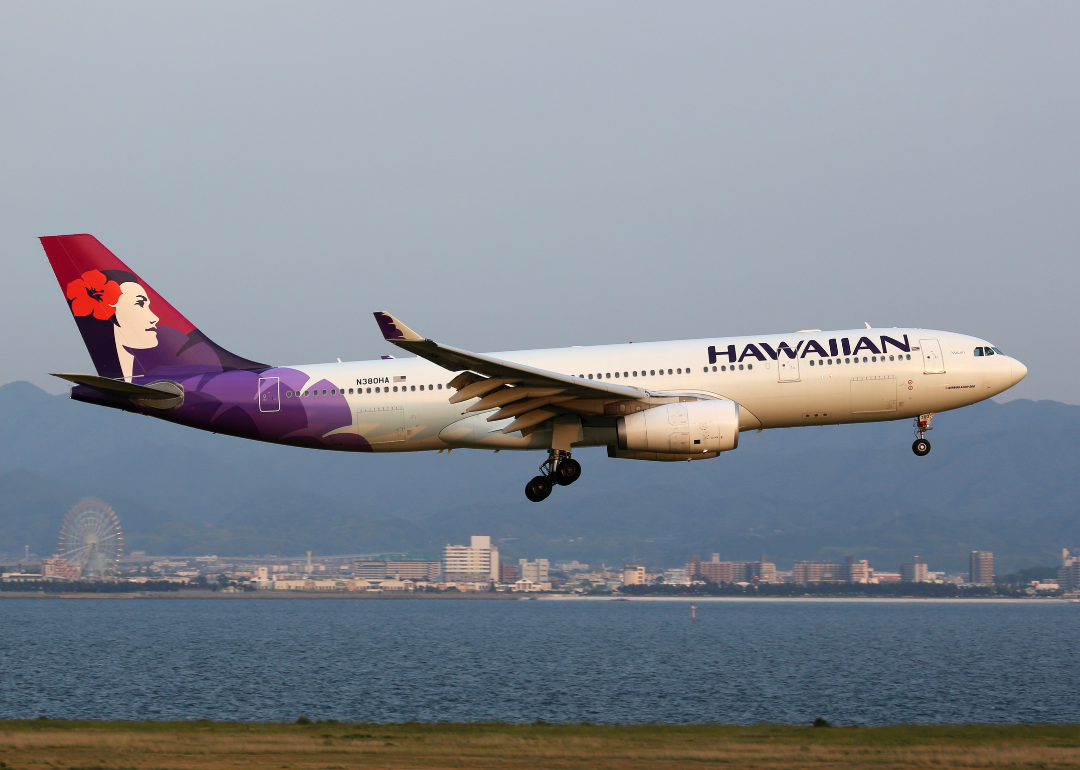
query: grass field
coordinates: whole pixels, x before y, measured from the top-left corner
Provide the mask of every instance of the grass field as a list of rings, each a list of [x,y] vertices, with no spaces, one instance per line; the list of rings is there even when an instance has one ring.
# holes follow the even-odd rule
[[[276,770],[344,770],[348,768],[557,768],[561,769],[698,768],[1080,768],[1080,725],[1044,726],[895,726],[878,728],[762,726],[635,726],[456,724],[452,725],[406,724],[390,725],[318,723],[305,725],[198,722],[73,722],[36,720],[0,722],[0,770],[136,770],[264,768]]]

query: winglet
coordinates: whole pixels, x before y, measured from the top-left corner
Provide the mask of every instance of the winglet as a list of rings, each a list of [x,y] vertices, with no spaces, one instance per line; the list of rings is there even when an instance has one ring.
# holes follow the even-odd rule
[[[424,341],[424,338],[416,333],[401,322],[389,314],[381,311],[373,314],[379,325],[385,339],[392,342],[401,341]]]

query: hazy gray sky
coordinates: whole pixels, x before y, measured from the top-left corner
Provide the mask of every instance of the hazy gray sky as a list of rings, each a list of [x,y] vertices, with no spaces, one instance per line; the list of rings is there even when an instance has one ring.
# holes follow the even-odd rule
[[[24,378],[60,393],[46,371],[89,371],[90,364],[36,236],[92,232],[217,342],[247,357],[284,365],[390,354],[369,313],[387,309],[429,337],[480,351],[881,325],[938,328],[984,336],[1030,366],[1027,380],[1006,395],[1080,402],[1080,355],[1074,355],[1080,248],[1080,5],[1073,3],[650,3],[620,2],[464,3],[55,3],[5,1],[0,7],[0,234],[5,291],[0,307],[0,383]]]

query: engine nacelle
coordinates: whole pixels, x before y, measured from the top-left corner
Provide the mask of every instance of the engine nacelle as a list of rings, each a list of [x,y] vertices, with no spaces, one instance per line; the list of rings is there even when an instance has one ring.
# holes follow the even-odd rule
[[[731,400],[700,400],[689,402],[671,403],[619,418],[617,422],[618,448],[624,451],[651,452],[675,455],[690,455],[716,453],[737,448],[739,433],[739,406]]]

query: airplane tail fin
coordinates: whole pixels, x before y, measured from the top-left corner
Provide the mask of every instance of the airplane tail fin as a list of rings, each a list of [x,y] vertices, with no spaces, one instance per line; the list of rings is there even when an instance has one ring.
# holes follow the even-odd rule
[[[242,369],[263,369],[265,365],[232,354],[214,343],[92,235],[80,234],[42,237],[41,242],[99,375],[106,378],[131,380],[143,377],[174,378],[191,374]]]

